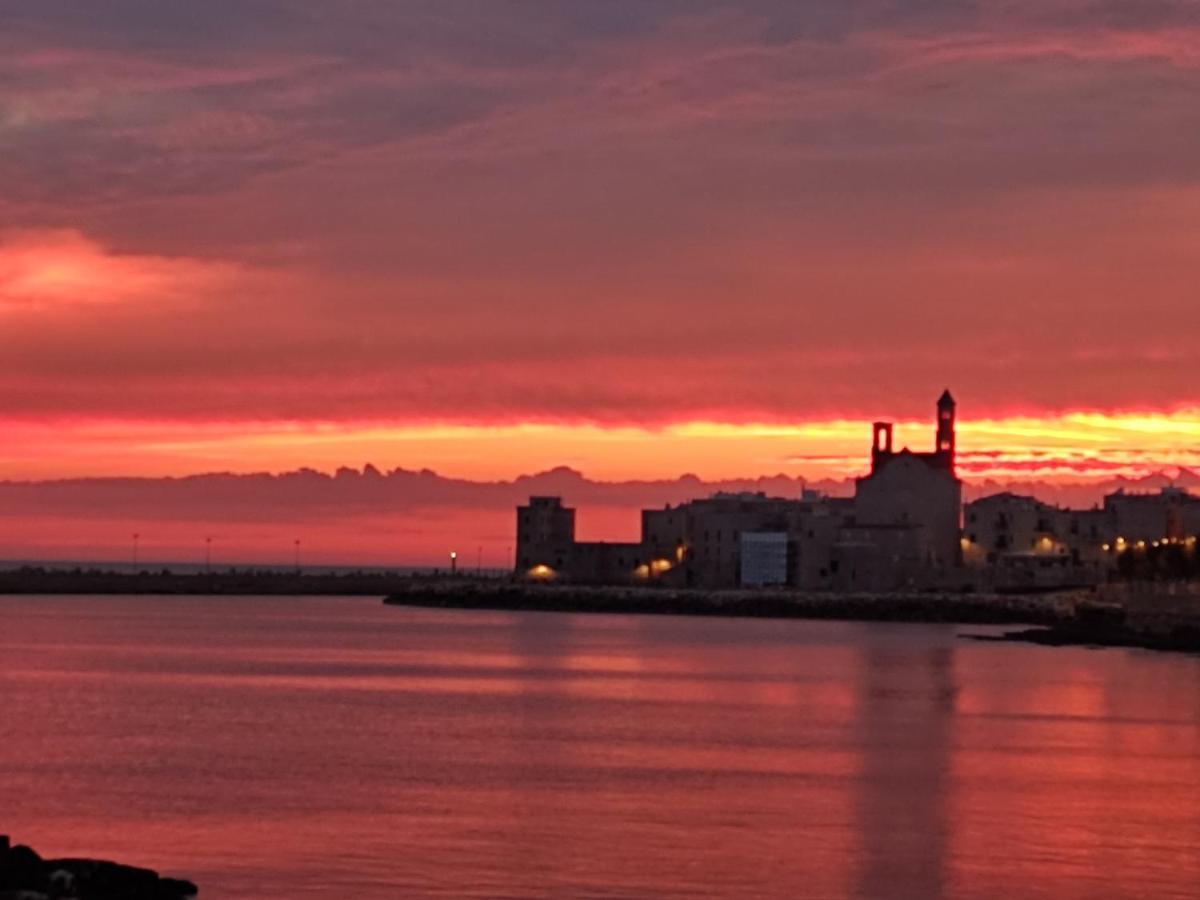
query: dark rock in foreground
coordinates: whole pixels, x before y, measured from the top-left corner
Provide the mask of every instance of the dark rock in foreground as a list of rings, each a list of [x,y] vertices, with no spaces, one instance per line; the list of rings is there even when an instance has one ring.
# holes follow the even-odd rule
[[[198,888],[189,881],[161,877],[154,871],[107,861],[86,859],[44,859],[32,849],[23,845],[11,846],[8,837],[0,835],[0,900],[184,900],[197,896]]]

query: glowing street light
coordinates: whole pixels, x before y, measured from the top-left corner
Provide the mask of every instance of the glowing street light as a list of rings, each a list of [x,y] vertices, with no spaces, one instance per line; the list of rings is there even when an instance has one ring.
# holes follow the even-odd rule
[[[457,569],[457,560],[458,556],[457,551],[452,550],[449,555],[450,556],[451,572],[452,576],[456,575]]]

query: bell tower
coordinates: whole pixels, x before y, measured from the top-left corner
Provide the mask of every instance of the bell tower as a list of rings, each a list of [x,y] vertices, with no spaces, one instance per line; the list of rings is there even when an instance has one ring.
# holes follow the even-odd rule
[[[883,463],[887,461],[893,454],[893,424],[889,422],[875,422],[873,426],[872,472],[877,471]]]
[[[951,472],[955,469],[956,435],[955,425],[956,411],[956,403],[948,389],[943,392],[937,403],[937,418],[936,451]]]

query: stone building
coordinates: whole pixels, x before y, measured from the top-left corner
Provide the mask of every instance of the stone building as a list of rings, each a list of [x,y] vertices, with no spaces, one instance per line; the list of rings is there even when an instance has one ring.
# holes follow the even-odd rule
[[[963,545],[969,560],[977,564],[995,564],[1003,557],[1016,554],[1064,555],[1069,551],[1061,533],[1067,511],[1040,501],[1032,497],[1003,492],[979,499],[966,506]]]
[[[1121,538],[1123,543],[1133,544],[1167,540],[1181,540],[1200,534],[1200,499],[1180,488],[1168,487],[1156,493],[1131,493],[1121,490],[1106,496],[1103,509],[1111,516],[1115,532],[1114,538]]]
[[[528,505],[517,508],[517,541],[516,564],[518,572],[533,573],[546,577],[563,569],[567,564],[575,543],[575,509],[565,507],[559,497],[530,497]]]
[[[631,583],[637,580],[639,567],[643,565],[644,548],[642,543],[580,542],[575,540],[575,510],[564,506],[560,497],[531,497],[529,504],[517,509],[517,572],[530,580],[546,581],[567,580],[580,583],[613,584]]]

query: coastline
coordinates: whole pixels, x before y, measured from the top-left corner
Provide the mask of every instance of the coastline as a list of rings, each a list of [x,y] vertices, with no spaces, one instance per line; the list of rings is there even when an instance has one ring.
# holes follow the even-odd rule
[[[388,605],[451,609],[737,617],[1015,625],[1051,625],[1070,620],[1079,595],[1078,591],[1036,594],[901,593],[893,592],[862,593],[802,592],[784,589],[716,590],[498,583],[445,580],[408,585],[388,595],[383,602]]]
[[[720,591],[627,587],[602,587],[442,581],[408,585],[384,598],[387,605],[443,609],[700,616],[1025,626],[998,636],[964,635],[973,640],[1030,642],[1045,646],[1110,647],[1200,654],[1200,616],[1192,609],[1150,622],[1138,615],[1127,617],[1124,604],[1101,601],[1093,590],[1081,589],[1034,594],[962,593],[815,593],[784,590],[726,590]]]
[[[219,572],[183,573],[166,570],[131,572],[91,569],[61,570],[28,567],[0,572],[0,596],[92,595],[254,597],[384,597],[384,604],[441,609],[700,616],[1023,626],[1004,635],[966,636],[988,641],[1022,641],[1048,646],[1120,647],[1200,654],[1200,590],[1196,585],[1144,582],[1031,593],[894,592],[804,592],[784,588],[711,590],[680,588],[523,583],[504,578],[377,572],[318,573],[232,569]]]

